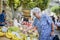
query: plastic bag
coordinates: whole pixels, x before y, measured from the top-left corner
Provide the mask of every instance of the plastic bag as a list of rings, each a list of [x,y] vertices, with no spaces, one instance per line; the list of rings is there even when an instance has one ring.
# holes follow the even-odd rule
[[[6,27],[2,27],[2,32],[7,32],[8,28]]]

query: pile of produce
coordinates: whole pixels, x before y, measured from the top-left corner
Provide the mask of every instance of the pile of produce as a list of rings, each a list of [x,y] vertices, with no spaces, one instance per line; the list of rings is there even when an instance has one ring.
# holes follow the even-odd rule
[[[9,27],[8,30],[10,32],[14,31],[15,32],[19,31],[19,28],[14,26],[13,27]]]
[[[20,27],[16,27],[15,26],[11,27],[7,27],[9,28],[5,27],[0,28],[0,37],[5,37],[11,40],[34,40],[35,37],[36,39],[37,40],[37,34],[39,34],[35,31],[34,33],[32,30],[30,30],[26,33],[23,33],[23,30],[21,31]],[[22,27],[22,29],[23,29],[23,28]],[[3,31],[3,29],[4,29],[4,30]],[[6,30],[6,31],[5,32],[5,30]]]

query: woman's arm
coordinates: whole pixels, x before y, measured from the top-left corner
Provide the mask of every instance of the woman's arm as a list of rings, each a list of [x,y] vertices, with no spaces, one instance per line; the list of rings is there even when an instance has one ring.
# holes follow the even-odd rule
[[[36,26],[32,27],[30,27],[23,31],[26,32],[32,29],[36,28]],[[33,31],[34,31],[34,30],[33,29]]]
[[[52,30],[54,33],[54,23],[52,23]]]

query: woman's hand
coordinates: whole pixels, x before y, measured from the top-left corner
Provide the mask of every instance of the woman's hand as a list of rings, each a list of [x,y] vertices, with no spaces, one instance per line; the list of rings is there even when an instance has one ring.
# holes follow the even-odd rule
[[[52,23],[52,25],[51,36],[55,35],[54,34],[54,23]]]
[[[51,34],[52,37],[54,35],[54,31],[52,31]]]

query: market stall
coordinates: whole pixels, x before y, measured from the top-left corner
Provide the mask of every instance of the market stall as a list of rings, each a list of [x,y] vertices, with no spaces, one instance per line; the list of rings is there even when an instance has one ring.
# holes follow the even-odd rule
[[[29,31],[25,33],[22,31],[27,29],[26,28],[25,26],[19,28],[19,27],[12,26],[10,27],[4,27],[0,28],[0,37],[1,39],[4,38],[8,40],[32,40],[36,39],[37,40],[38,35],[37,31],[29,30]]]

